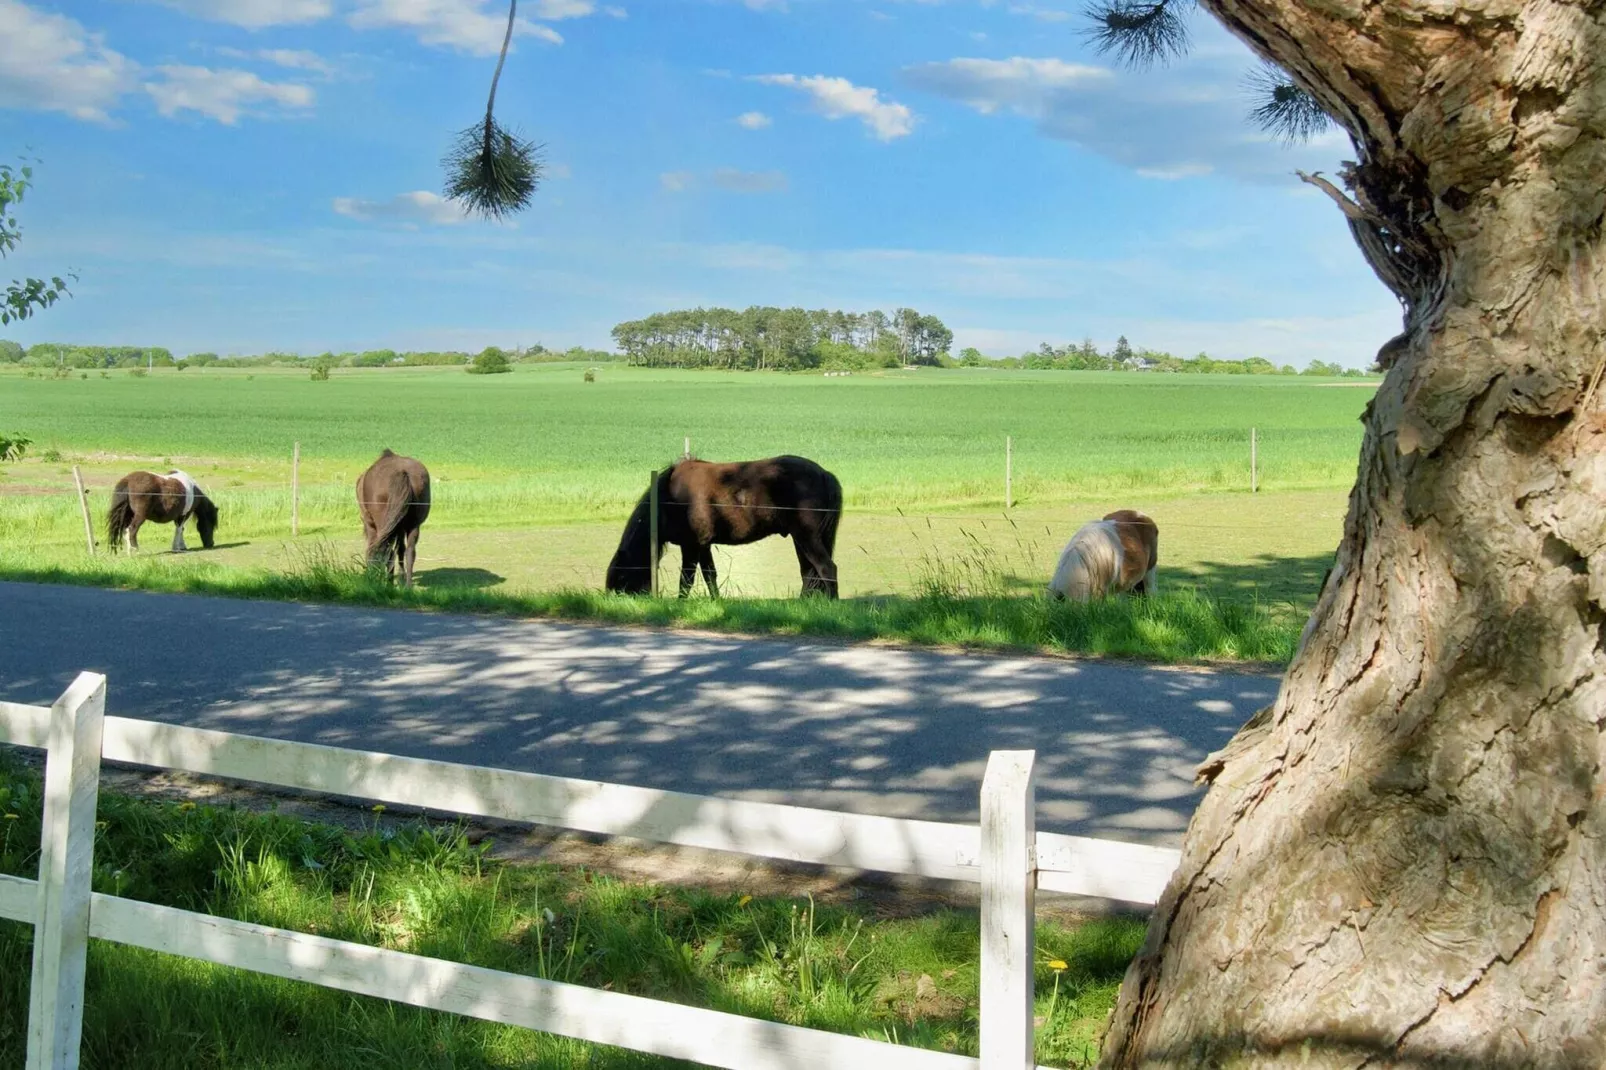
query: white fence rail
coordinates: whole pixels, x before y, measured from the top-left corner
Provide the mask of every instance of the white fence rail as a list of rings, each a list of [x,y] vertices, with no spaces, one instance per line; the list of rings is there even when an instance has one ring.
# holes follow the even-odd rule
[[[1178,851],[1034,831],[1034,751],[993,752],[983,779],[980,826],[896,819],[716,798],[261,738],[105,716],[105,677],[84,672],[51,708],[0,702],[0,742],[47,749],[40,880],[0,876],[0,916],[35,925],[27,1070],[72,1070],[78,1065],[86,942],[93,937],[472,1017],[733,1069],[874,1066],[879,1070],[1024,1070],[1032,1065],[1034,891],[1042,889],[1148,904],[1155,902],[1178,861]],[[801,862],[974,882],[982,884],[981,1055],[971,1059],[502,972],[90,893],[95,812],[101,759],[452,812]]]

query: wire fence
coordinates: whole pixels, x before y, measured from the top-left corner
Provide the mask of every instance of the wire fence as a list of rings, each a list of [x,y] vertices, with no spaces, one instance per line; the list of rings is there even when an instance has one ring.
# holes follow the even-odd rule
[[[1046,581],[1064,545],[1083,523],[1099,519],[1105,510],[1086,498],[1040,494],[1029,485],[1018,495],[1014,472],[1006,472],[1003,500],[929,511],[908,504],[861,502],[841,506],[836,559],[875,589],[972,589],[1020,586],[1030,580]],[[598,545],[620,537],[638,503],[651,495],[646,477],[636,498],[616,480],[583,504],[544,502],[529,483],[438,475],[433,483],[431,513],[434,531],[498,531],[500,564],[512,556],[541,560],[540,584],[562,581],[584,586],[597,584],[607,560]],[[292,548],[307,536],[323,540],[360,536],[359,511],[389,503],[357,499],[353,480],[310,482],[302,477],[298,444],[289,479],[228,479],[222,487],[197,478],[197,493],[207,496],[221,513],[221,527],[255,539],[288,539]],[[104,468],[85,486],[75,465],[74,480],[40,479],[33,473],[25,486],[0,484],[0,534],[26,545],[30,536],[59,543],[75,512],[82,517],[85,551],[96,554],[115,480]],[[722,593],[737,594],[780,587],[785,548],[734,551],[717,545],[713,550]],[[1148,509],[1161,529],[1161,562],[1183,542],[1200,547],[1237,544],[1252,536],[1247,519],[1219,520],[1170,515],[1164,506]],[[1320,516],[1281,514],[1262,495],[1254,525],[1291,530],[1315,527],[1330,531],[1335,545],[1343,511]],[[707,503],[720,512],[745,511],[774,514],[831,512],[823,506],[728,501]],[[1127,505],[1168,495],[1114,490],[1099,494],[1097,501]],[[577,537],[575,547],[553,546],[555,528],[597,529]],[[467,574],[479,562],[454,549],[444,571]],[[158,491],[123,490],[131,498],[160,496],[183,501],[181,484]],[[660,517],[686,512],[685,503],[660,502]],[[18,517],[20,504],[31,499],[52,504]],[[677,568],[671,543],[665,556],[672,572]],[[574,561],[581,551],[601,561]],[[691,459],[689,440],[680,460]]]

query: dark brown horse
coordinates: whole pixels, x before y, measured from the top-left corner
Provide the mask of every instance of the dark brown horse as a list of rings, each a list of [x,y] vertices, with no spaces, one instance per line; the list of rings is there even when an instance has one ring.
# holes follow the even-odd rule
[[[418,460],[398,455],[386,447],[375,462],[357,480],[356,493],[366,537],[366,556],[370,567],[383,563],[388,577],[393,580],[397,561],[401,562],[404,586],[412,586],[419,530],[430,512],[430,484],[427,469]]]
[[[836,477],[813,461],[791,455],[756,461],[723,464],[686,459],[655,475],[659,501],[658,552],[668,543],[681,548],[680,596],[688,594],[700,566],[711,596],[718,597],[718,583],[711,545],[745,545],[774,534],[793,538],[805,594],[818,593],[833,599],[838,597],[837,570],[832,557],[842,503],[841,487]],[[651,489],[634,509],[605,576],[608,591],[638,594],[650,590],[653,565],[649,516]]]
[[[142,470],[130,473],[115,484],[107,519],[108,544],[114,553],[122,542],[130,553],[138,550],[138,532],[144,522],[175,523],[175,532],[171,548],[173,552],[185,552],[184,528],[186,521],[193,517],[204,547],[212,549],[219,513],[215,505],[185,472],[175,470],[163,477]]]

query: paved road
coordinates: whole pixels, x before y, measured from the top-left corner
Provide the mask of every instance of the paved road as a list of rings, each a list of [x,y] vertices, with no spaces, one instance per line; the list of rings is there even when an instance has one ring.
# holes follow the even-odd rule
[[[232,731],[652,787],[935,820],[976,821],[979,780],[989,748],[1036,748],[1039,753],[1039,829],[1175,846],[1199,796],[1189,783],[1194,765],[1275,694],[1276,680],[1260,675],[1165,670],[1122,664],[943,653],[783,640],[747,640],[622,629],[0,582],[0,699],[47,703],[83,668],[109,676],[109,713]]]

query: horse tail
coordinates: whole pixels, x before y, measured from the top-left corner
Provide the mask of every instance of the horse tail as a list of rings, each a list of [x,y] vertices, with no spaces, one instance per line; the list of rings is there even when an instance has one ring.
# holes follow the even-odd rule
[[[824,472],[826,483],[824,502],[824,513],[819,530],[820,538],[828,554],[834,557],[834,547],[843,505],[843,495],[839,480],[831,472]]]
[[[377,526],[375,537],[369,547],[370,556],[396,536],[413,504],[413,497],[411,483],[407,472],[398,466],[387,477],[384,488],[387,494],[387,507],[385,515]]]
[[[115,485],[107,517],[107,535],[110,551],[116,552],[127,530],[133,525],[133,509],[126,477]]]

